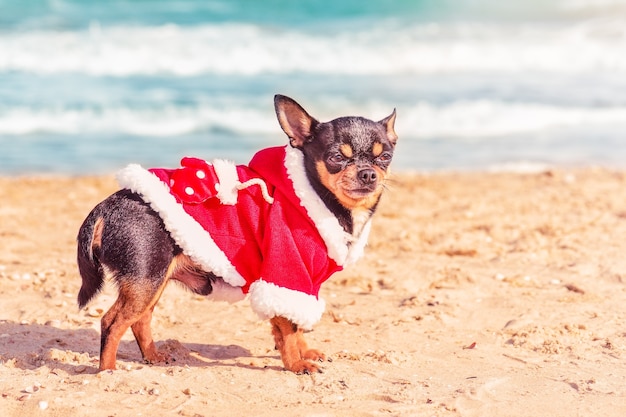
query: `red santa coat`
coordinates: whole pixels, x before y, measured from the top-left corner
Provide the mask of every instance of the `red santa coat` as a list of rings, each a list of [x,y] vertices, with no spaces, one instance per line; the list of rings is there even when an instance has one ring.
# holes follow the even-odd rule
[[[163,219],[166,228],[183,251],[205,270],[220,277],[210,298],[235,301],[249,294],[252,308],[263,319],[278,315],[285,317],[302,327],[309,328],[321,318],[326,303],[319,296],[320,285],[345,265],[361,257],[369,232],[369,222],[357,239],[347,234],[310,185],[307,179],[301,151],[290,147],[276,147],[262,150],[255,155],[248,166],[237,165],[221,160],[215,160],[211,163],[195,158],[184,158],[179,169],[145,169],[133,164],[117,174],[121,186],[139,193]]]

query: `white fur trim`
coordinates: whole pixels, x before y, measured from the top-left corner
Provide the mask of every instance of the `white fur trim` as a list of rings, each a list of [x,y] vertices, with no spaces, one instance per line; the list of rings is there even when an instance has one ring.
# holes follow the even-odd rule
[[[286,148],[285,165],[288,176],[293,183],[295,192],[297,196],[301,201],[301,205],[306,209],[308,215],[313,221],[326,245],[328,251],[328,255],[339,265],[343,265],[348,257],[348,245],[352,240],[352,236],[347,233],[341,226],[338,220],[328,208],[315,191],[308,180],[304,166],[304,154],[298,149],[287,146]]]
[[[219,189],[217,195],[223,205],[233,205],[237,203],[238,191],[237,187],[239,183],[239,180],[235,164],[232,162],[220,159],[216,159],[212,161],[215,172],[219,180]]]
[[[278,316],[284,317],[306,330],[309,330],[320,320],[325,309],[325,302],[323,299],[297,291],[277,286],[261,279],[254,282],[250,287],[249,293],[251,306],[261,319],[268,319]]]
[[[239,274],[223,252],[216,244],[207,231],[189,215],[170,193],[168,187],[155,175],[136,164],[132,164],[118,172],[117,180],[121,187],[126,188],[141,195],[144,200],[160,215],[168,232],[174,240],[192,260],[199,264],[205,271],[212,272],[216,275],[223,278],[225,282],[237,288],[245,284],[244,278]]]
[[[348,265],[356,263],[356,261],[362,257],[364,253],[365,247],[367,244],[368,238],[371,228],[371,219],[365,223],[365,224],[358,239],[351,244],[348,255],[344,265]]]

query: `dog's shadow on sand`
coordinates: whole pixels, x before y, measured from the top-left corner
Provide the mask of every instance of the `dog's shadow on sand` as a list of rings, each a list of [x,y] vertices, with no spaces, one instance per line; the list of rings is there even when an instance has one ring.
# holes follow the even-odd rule
[[[87,328],[79,329],[68,329],[38,324],[24,324],[8,321],[0,320],[0,365],[28,370],[33,370],[43,367],[64,371],[69,374],[94,373],[98,371],[100,336],[96,330]],[[237,345],[215,345],[191,343],[181,343],[175,340],[170,339],[163,341],[156,341],[157,348],[170,354],[173,360],[168,363],[151,365],[161,367],[178,366],[201,367],[226,366],[247,368],[254,370],[283,369],[279,366],[266,366],[253,364],[253,360],[269,358],[274,359],[280,364],[280,356],[253,356],[249,350]],[[137,345],[134,340],[122,340],[119,346],[117,368],[132,367],[144,364]]]

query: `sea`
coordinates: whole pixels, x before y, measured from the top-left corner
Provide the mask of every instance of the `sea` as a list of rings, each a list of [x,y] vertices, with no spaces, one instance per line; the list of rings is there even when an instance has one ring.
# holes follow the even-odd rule
[[[277,92],[292,97],[321,122],[352,114],[380,121],[396,108],[398,141],[393,167],[397,171],[485,170],[532,171],[555,167],[597,166],[626,169],[626,0],[41,0],[0,0],[0,175],[60,174],[65,175],[110,174],[132,162],[150,166],[177,166],[181,157],[224,158],[246,164],[257,149],[288,143],[274,114],[273,97]]]

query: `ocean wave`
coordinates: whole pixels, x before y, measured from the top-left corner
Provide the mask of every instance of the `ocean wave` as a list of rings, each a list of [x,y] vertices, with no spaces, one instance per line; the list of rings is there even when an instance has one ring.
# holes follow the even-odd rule
[[[74,109],[70,108],[38,109],[22,107],[0,110],[0,136],[17,136],[35,134],[118,134],[153,137],[162,137],[193,134],[200,132],[224,131],[243,136],[280,134],[280,129],[273,114],[270,110],[242,106],[235,109],[219,109],[209,106],[187,107],[164,106],[159,108],[141,109],[123,107],[96,109]],[[491,100],[476,100],[472,101],[457,101],[443,106],[425,102],[399,107],[396,128],[400,135],[415,139],[439,137],[456,138],[468,140],[481,139],[549,130],[574,128],[591,129],[598,126],[619,126],[626,129],[626,107],[589,108],[585,107],[565,107],[534,103],[514,103]],[[356,103],[351,108],[356,109],[355,114],[376,114],[385,115],[392,106],[387,103],[369,103],[359,109]]]
[[[509,103],[487,100],[460,101],[444,106],[434,106],[428,103],[422,103],[408,110],[406,122],[417,137],[444,137],[475,138],[496,137],[542,131],[547,130],[580,127],[587,129],[600,125],[608,126],[613,125],[626,127],[626,107],[591,108],[583,107],[567,107],[533,103]]]
[[[510,24],[460,23],[408,25],[386,25],[341,31],[317,32],[247,24],[219,24],[184,27],[175,25],[151,26],[122,26],[102,27],[96,23],[87,30],[0,32],[0,71],[18,71],[43,74],[60,73],[79,73],[97,76],[127,76],[163,74],[181,76],[208,74],[236,74],[241,75],[301,73],[352,75],[436,74],[443,73],[522,73],[530,71],[570,74],[595,71],[626,72],[626,31],[626,18],[605,18],[580,21],[574,24]]]
[[[551,164],[543,163],[539,162],[527,161],[522,160],[522,161],[509,162],[503,163],[498,163],[490,165],[486,168],[487,171],[493,173],[507,173],[530,174],[534,174],[548,171],[552,167]]]
[[[613,14],[617,12],[626,12],[626,0],[560,0],[557,4],[557,8],[562,12],[568,12],[585,13],[587,16],[596,14],[605,15]]]
[[[171,105],[161,108],[146,109],[118,108],[92,109],[49,109],[13,108],[0,112],[0,135],[25,135],[37,133],[64,134],[116,133],[140,136],[160,137],[182,135],[214,129],[221,130],[230,130],[243,134],[270,132],[277,129],[276,124],[265,112],[244,109],[227,111],[210,108],[178,108]]]

